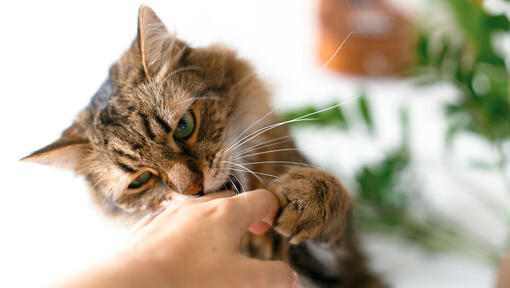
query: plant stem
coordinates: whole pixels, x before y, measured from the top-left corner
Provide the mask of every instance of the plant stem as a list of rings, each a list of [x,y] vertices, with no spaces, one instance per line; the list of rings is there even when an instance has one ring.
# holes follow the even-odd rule
[[[508,164],[508,159],[503,149],[503,145],[501,141],[498,141],[496,144],[497,150],[499,155],[498,155],[500,159],[499,160],[498,169],[502,177],[503,183],[506,189],[510,196],[510,180],[507,176],[505,172],[506,172]]]

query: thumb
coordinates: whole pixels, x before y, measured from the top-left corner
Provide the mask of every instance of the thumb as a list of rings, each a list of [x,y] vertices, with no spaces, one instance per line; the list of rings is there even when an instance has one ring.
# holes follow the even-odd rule
[[[296,288],[298,285],[298,276],[296,272],[287,264],[283,262],[279,261],[267,261],[253,260],[256,267],[252,270],[251,276],[258,283],[257,287],[286,288]]]

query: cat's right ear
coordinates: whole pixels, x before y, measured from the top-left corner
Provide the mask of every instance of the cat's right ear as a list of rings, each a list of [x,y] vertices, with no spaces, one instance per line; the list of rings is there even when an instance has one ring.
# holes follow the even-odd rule
[[[139,10],[138,15],[137,36],[131,46],[119,62],[119,72],[120,80],[125,80],[130,77],[122,77],[132,72],[133,67],[142,72],[145,78],[150,79],[159,73],[166,65],[170,64],[179,59],[183,52],[187,49],[187,45],[182,41],[176,38],[175,33],[170,33],[164,24],[152,9],[148,6],[142,5]]]
[[[91,148],[89,139],[85,137],[83,131],[78,128],[76,124],[74,124],[64,131],[59,139],[52,143],[40,149],[21,159],[21,161],[28,162],[32,162],[59,167],[60,168],[76,170],[79,166],[83,159],[89,152]]]

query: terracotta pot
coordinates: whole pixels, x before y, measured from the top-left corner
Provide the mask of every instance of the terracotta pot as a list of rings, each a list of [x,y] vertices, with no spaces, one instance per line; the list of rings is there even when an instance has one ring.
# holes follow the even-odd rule
[[[402,15],[380,0],[321,0],[320,7],[320,20],[321,26],[319,48],[319,56],[322,63],[327,63],[348,34],[352,33],[350,37],[340,51],[327,66],[330,69],[353,74],[376,76],[388,76],[401,75],[412,66],[415,58],[414,53],[414,33],[413,24]]]

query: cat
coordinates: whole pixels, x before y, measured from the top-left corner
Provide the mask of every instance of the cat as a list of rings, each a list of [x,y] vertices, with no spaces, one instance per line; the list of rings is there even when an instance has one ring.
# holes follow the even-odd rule
[[[281,207],[271,231],[262,236],[246,233],[241,242],[242,251],[247,255],[261,259],[276,259],[288,262],[300,275],[302,287],[385,287],[381,280],[369,271],[357,241],[351,217],[349,195],[334,175],[314,168],[297,150],[285,125],[275,114],[269,103],[269,93],[250,65],[227,47],[216,45],[204,48],[192,47],[169,32],[157,15],[148,6],[141,6],[138,15],[137,35],[130,47],[110,69],[108,77],[85,109],[80,112],[71,126],[64,130],[60,139],[22,159],[74,170],[87,179],[93,200],[108,214],[138,219],[161,210],[168,203],[227,189],[240,193],[263,187],[277,196]]]

